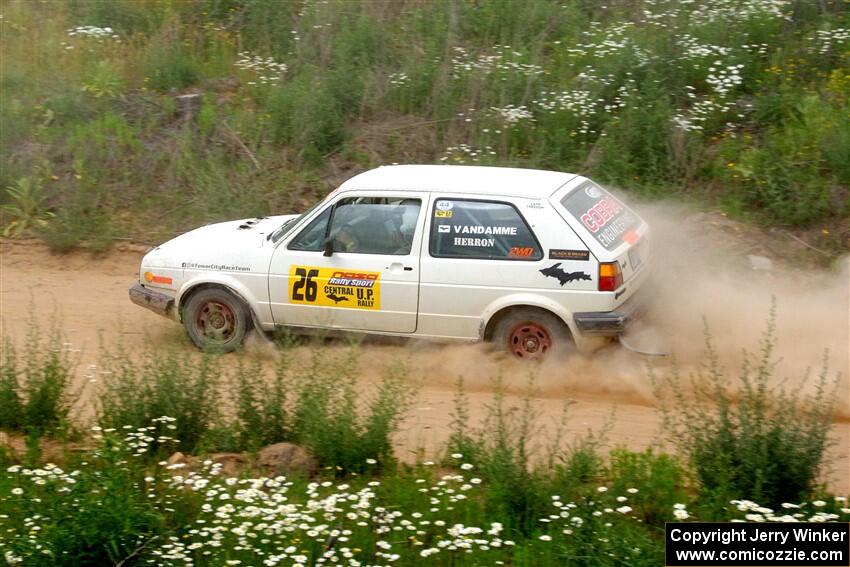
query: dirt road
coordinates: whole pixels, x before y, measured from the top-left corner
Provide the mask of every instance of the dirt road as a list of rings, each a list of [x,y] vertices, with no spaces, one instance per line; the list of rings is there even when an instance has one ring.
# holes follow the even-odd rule
[[[768,273],[755,273],[744,258],[759,249],[740,249],[740,234],[730,244],[722,239],[723,231],[704,223],[671,223],[664,219],[669,210],[645,211],[655,218],[658,281],[654,283],[659,300],[633,339],[645,347],[671,349],[685,374],[699,362],[702,343],[703,316],[711,327],[719,353],[731,369],[739,362],[741,348],[755,348],[773,295],[778,303],[779,354],[784,357],[777,375],[795,380],[808,366],[818,367],[824,347],[831,350],[831,369],[842,374],[834,436],[836,444],[825,479],[839,494],[850,491],[848,452],[850,429],[847,378],[847,264],[832,272],[788,271],[780,266]],[[40,242],[3,242],[0,251],[0,322],[5,333],[21,341],[33,313],[43,323],[53,312],[59,315],[70,348],[79,355],[78,380],[85,383],[89,365],[97,364],[99,340],[106,344],[147,342],[152,345],[185,344],[180,326],[129,303],[126,289],[135,280],[143,248],[124,244],[101,258],[82,252],[65,255],[51,254]],[[569,434],[606,430],[607,445],[640,449],[664,440],[644,365],[651,361],[662,374],[670,370],[669,360],[650,361],[614,345],[589,356],[576,355],[544,365],[536,374],[536,407],[544,424],[559,418],[565,401],[572,400],[568,425]],[[492,398],[492,379],[501,374],[509,393],[509,402],[516,403],[523,394],[528,377],[528,367],[474,345],[446,345],[412,342],[401,344],[367,344],[361,362],[365,374],[373,374],[399,358],[406,359],[420,389],[397,442],[401,458],[412,459],[416,453],[434,454],[446,440],[456,377],[464,376],[475,422]],[[81,418],[91,415],[90,400],[83,400],[76,411]],[[272,347],[255,339],[248,349],[260,350]],[[322,348],[343,348],[332,344]],[[302,357],[308,347],[300,347]]]

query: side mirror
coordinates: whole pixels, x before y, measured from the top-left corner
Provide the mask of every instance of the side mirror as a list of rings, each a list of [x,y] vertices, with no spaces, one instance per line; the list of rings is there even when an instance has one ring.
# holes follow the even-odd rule
[[[325,257],[329,257],[333,255],[334,249],[334,239],[331,237],[326,238],[323,244],[323,254]]]

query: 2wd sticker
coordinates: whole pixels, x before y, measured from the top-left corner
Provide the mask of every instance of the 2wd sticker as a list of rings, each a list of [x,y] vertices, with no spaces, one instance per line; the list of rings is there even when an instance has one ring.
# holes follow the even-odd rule
[[[530,247],[512,247],[509,252],[509,257],[521,257],[525,258],[533,256],[534,252],[534,248]]]
[[[372,272],[356,270],[339,270],[335,269],[292,265],[289,274],[289,303],[334,307],[380,310],[380,272]]]

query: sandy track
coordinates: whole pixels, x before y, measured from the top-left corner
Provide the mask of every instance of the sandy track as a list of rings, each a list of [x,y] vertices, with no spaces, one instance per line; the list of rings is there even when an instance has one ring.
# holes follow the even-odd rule
[[[52,312],[59,315],[70,348],[79,354],[78,380],[85,383],[89,365],[97,363],[99,340],[108,345],[147,342],[155,345],[186,344],[179,326],[128,302],[127,288],[135,280],[143,248],[124,244],[103,257],[92,257],[86,253],[54,255],[38,242],[4,242],[0,251],[0,322],[4,333],[19,341],[25,334],[33,312],[43,325]],[[568,436],[607,429],[607,445],[638,450],[663,441],[645,369],[646,359],[613,346],[589,356],[577,355],[548,363],[535,375],[535,406],[544,425],[558,420],[565,402],[574,402],[569,409]],[[524,394],[529,368],[505,357],[497,356],[476,345],[443,345],[413,341],[400,344],[367,344],[360,362],[365,374],[374,376],[380,369],[399,359],[407,360],[419,392],[402,431],[396,439],[401,458],[412,459],[419,451],[429,455],[440,449],[447,436],[456,377],[464,376],[474,423],[492,400],[492,378],[501,375],[509,393],[508,402],[516,405]],[[698,314],[691,323],[646,328],[636,334],[643,345],[672,347],[687,371],[687,362],[698,360],[701,324]],[[834,491],[849,492],[847,448],[850,444],[847,404],[840,402],[841,416],[834,429],[836,446],[826,478]],[[746,324],[731,323],[717,339],[722,353],[753,345],[739,343],[738,332],[751,331],[753,317],[746,317]],[[838,332],[838,368],[846,375],[846,348]],[[789,371],[797,371],[797,360],[810,353],[796,344]],[[91,416],[90,401],[84,399],[76,410],[81,417]],[[254,354],[273,347],[256,340],[247,349]],[[728,299],[734,313],[746,298]],[[669,361],[653,362],[662,373],[669,369]],[[754,327],[761,328],[765,312],[762,305]],[[298,347],[296,356],[309,356],[309,347]],[[805,317],[795,314],[798,324],[806,325]],[[846,384],[840,385],[840,396],[847,396]],[[725,326],[729,314],[716,318]],[[331,344],[321,348],[343,348],[342,344]],[[819,362],[808,358],[807,366]]]

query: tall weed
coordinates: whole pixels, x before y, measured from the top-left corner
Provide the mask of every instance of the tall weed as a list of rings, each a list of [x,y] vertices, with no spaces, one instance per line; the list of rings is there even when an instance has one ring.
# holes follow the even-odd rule
[[[230,426],[236,437],[236,442],[239,449],[255,450],[265,445],[292,440],[293,436],[289,413],[289,395],[291,387],[286,355],[279,357],[273,380],[269,384],[262,380],[263,367],[258,359],[247,363],[241,361],[237,367],[234,378],[236,406],[235,416]]]
[[[331,356],[317,352],[309,367],[300,369],[293,375],[294,396],[292,414],[292,423],[295,439],[310,449],[321,465],[331,467],[339,473],[360,472],[387,467],[395,464],[390,437],[396,431],[408,405],[410,392],[404,381],[404,368],[400,366],[390,368],[381,379],[375,392],[368,396],[361,394],[362,382],[355,367],[358,352],[352,350]]]
[[[702,496],[724,506],[731,498],[748,499],[771,507],[804,499],[813,493],[829,443],[829,435],[834,412],[837,381],[830,387],[826,358],[809,394],[802,392],[809,378],[792,388],[777,377],[775,371],[775,304],[771,309],[766,328],[760,340],[758,352],[745,352],[745,359],[735,378],[728,377],[714,348],[707,327],[705,334],[705,363],[686,381],[677,370],[667,377],[651,376],[661,409],[665,429],[687,459],[697,478]]]
[[[543,431],[533,400],[535,391],[533,377],[529,378],[527,393],[518,406],[509,405],[506,399],[502,379],[498,376],[494,381],[494,396],[481,423],[476,426],[469,423],[468,400],[463,389],[463,379],[458,377],[451,433],[447,450],[455,463],[458,458],[469,464],[490,483],[490,495],[486,504],[488,513],[510,518],[510,528],[526,533],[535,529],[541,516],[545,516],[551,504],[551,494],[573,498],[586,492],[589,486],[595,486],[603,478],[604,464],[598,454],[598,445],[591,436],[580,437],[569,447],[564,447],[563,440],[568,404],[565,406],[561,421],[553,431]],[[535,440],[548,433],[553,433],[547,444],[536,445]],[[544,449],[548,449],[548,461],[542,458]]]
[[[126,427],[138,428],[146,426],[162,416],[174,417],[173,428],[159,422],[151,437],[166,435],[178,438],[181,443],[180,450],[186,452],[195,451],[219,418],[221,371],[215,356],[181,353],[174,349],[156,349],[134,357],[119,349],[115,353],[103,352],[100,365],[103,378],[97,401],[98,421],[101,428],[119,430]]]
[[[2,347],[0,351],[0,428],[29,432],[35,435],[58,434],[69,431],[70,426],[68,417],[71,406],[76,397],[71,388],[75,365],[71,359],[55,319],[47,331],[43,331],[41,327],[35,320],[31,320],[25,343],[19,354],[11,339],[6,336],[2,337]]]

